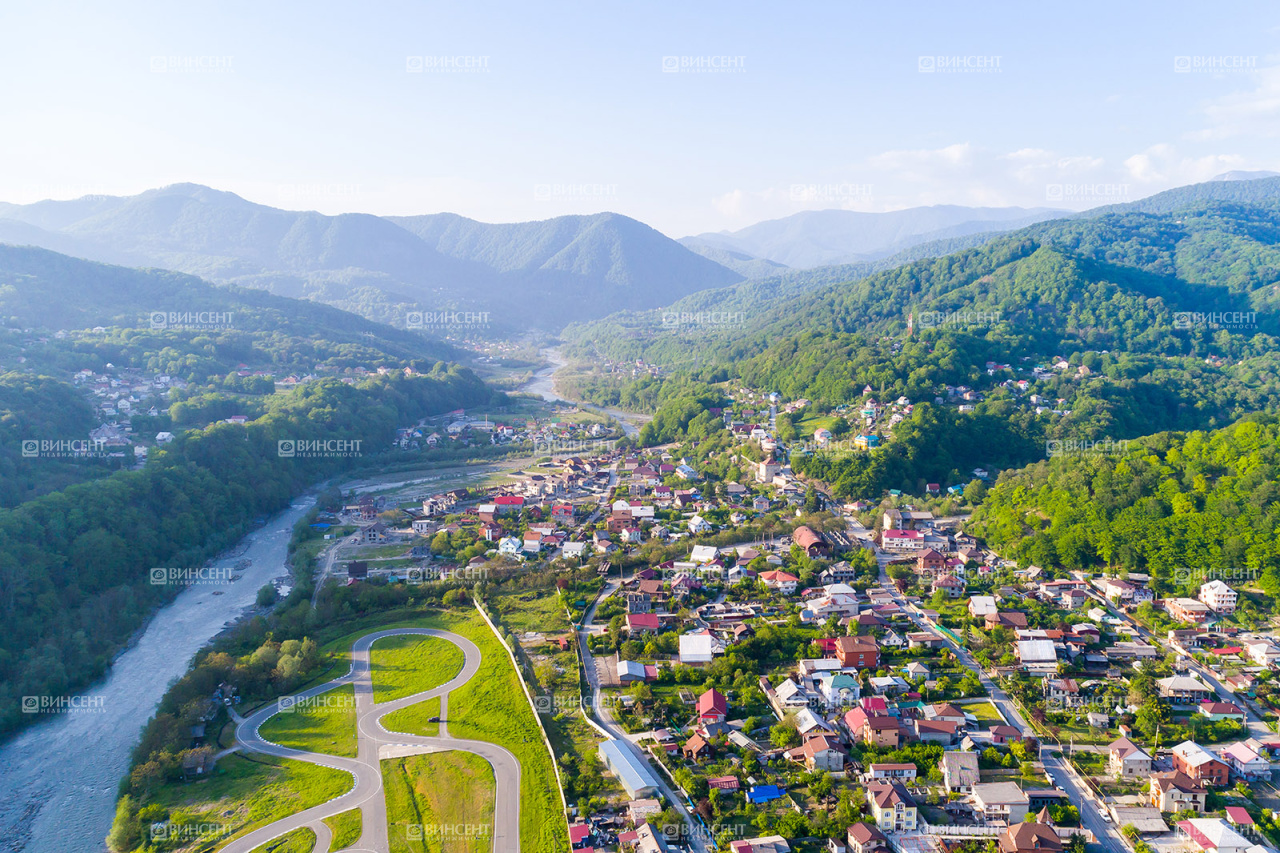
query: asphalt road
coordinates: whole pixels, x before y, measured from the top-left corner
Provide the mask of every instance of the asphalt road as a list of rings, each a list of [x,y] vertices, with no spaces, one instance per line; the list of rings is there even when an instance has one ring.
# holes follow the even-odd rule
[[[1087,594],[1106,610],[1126,623],[1133,633],[1141,637],[1157,648],[1167,652],[1172,651],[1187,662],[1192,672],[1215,691],[1219,699],[1236,704],[1245,712],[1247,728],[1252,736],[1259,737],[1276,734],[1263,720],[1257,715],[1246,701],[1238,700],[1234,693],[1225,687],[1214,672],[1199,662],[1174,648],[1164,639],[1154,634],[1138,623],[1128,614],[1114,607],[1104,598],[1092,590],[1087,590]]]
[[[448,693],[467,683],[478,671],[482,654],[472,641],[453,633],[428,629],[392,629],[364,635],[353,643],[351,669],[346,675],[291,697],[285,697],[240,720],[235,737],[244,750],[303,761],[345,771],[353,777],[352,789],[341,796],[243,835],[223,848],[223,853],[248,853],[261,845],[301,827],[309,827],[318,834],[314,853],[327,853],[330,834],[322,819],[356,808],[361,809],[363,833],[358,843],[347,849],[353,853],[389,853],[388,828],[380,759],[459,749],[482,757],[493,767],[496,787],[492,853],[519,853],[520,765],[512,753],[493,743],[450,737],[447,725]],[[370,649],[378,639],[401,635],[423,635],[444,639],[457,645],[464,653],[464,666],[457,676],[437,688],[375,705],[371,684]],[[347,684],[354,684],[357,725],[357,754],[354,759],[296,750],[264,740],[259,730],[264,721],[301,700],[309,700]],[[429,737],[386,730],[382,718],[395,711],[438,696],[441,700],[440,736]]]
[[[591,690],[596,720],[617,741],[621,748],[630,750],[641,762],[648,763],[648,758],[635,744],[631,742],[613,717],[611,708],[604,703],[595,664],[594,657],[588,647],[587,639],[599,604],[615,593],[620,587],[620,580],[609,580],[585,616],[578,634],[587,681]],[[708,853],[707,841],[700,824],[694,821],[685,806],[683,798],[669,784],[661,771],[652,770],[667,801],[684,818],[686,838],[693,853]]]
[[[1042,745],[1039,758],[1046,772],[1058,787],[1068,794],[1071,802],[1079,809],[1082,826],[1091,831],[1099,844],[1111,853],[1127,853],[1128,848],[1114,823],[1103,819],[1100,810],[1102,806],[1083,780],[1066,760],[1057,758]],[[991,700],[1005,720],[1025,733],[1034,734],[1034,730],[1023,716],[1013,700],[983,669],[964,647],[959,647],[939,632],[950,650],[965,667],[977,673]],[[921,630],[937,628],[932,622],[908,607],[904,599],[885,575],[882,566],[881,583],[892,592],[894,600]]]

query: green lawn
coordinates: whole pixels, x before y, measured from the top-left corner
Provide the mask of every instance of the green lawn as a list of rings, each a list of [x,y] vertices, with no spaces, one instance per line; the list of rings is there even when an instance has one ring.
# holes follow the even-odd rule
[[[501,643],[475,611],[464,613],[449,612],[432,621],[469,638],[481,649],[483,661],[477,676],[450,695],[449,729],[451,736],[491,741],[508,748],[521,763],[521,848],[532,853],[560,853],[568,848],[567,826],[551,756],[542,740],[542,734],[516,673]]]
[[[521,845],[523,853],[561,853],[568,848],[567,827],[551,757],[542,741],[542,734],[504,647],[475,610],[424,611],[409,609],[357,618],[317,633],[324,641],[320,652],[330,654],[331,665],[315,681],[331,678],[346,671],[350,647],[355,640],[371,631],[402,627],[424,627],[452,631],[473,640],[481,650],[483,659],[476,678],[450,695],[450,733],[455,737],[489,740],[510,749],[521,764]],[[391,720],[416,711],[415,719],[438,715],[438,710],[417,710],[424,702],[390,716],[386,727],[394,730]],[[336,793],[344,793],[350,778],[343,772],[344,787]],[[405,729],[430,734],[434,732],[412,729],[406,724]]]
[[[981,722],[998,725],[1004,723],[997,710],[993,704],[986,701],[981,702],[963,703],[959,706],[966,714],[971,714]]]
[[[387,808],[390,850],[397,853],[487,853],[493,845],[494,778],[492,768],[483,758],[464,752],[452,751],[381,761]]]
[[[463,651],[447,640],[422,636],[406,635],[386,638],[375,642],[370,655],[374,701],[378,703],[390,701],[435,688],[447,682],[461,671],[464,661]]]
[[[148,803],[165,809],[173,823],[192,823],[215,824],[225,827],[227,840],[322,803],[347,792],[351,786],[351,776],[345,772],[297,761],[260,756],[249,759],[233,753],[219,761],[211,776],[199,782],[186,784],[176,783],[156,789]]]
[[[281,837],[268,842],[254,849],[253,853],[311,853],[316,843],[317,837],[313,830],[304,827],[293,831]]]
[[[429,722],[430,718],[440,716],[441,699],[438,697],[417,703],[388,715],[381,719],[386,730],[426,736],[439,736],[439,723]]]
[[[362,820],[361,811],[357,808],[339,814],[329,818],[324,819],[324,823],[328,826],[333,835],[330,850],[337,851],[350,847],[358,841],[362,832]]]
[[[292,710],[279,712],[267,720],[259,729],[261,737],[280,745],[306,751],[349,757],[356,756],[356,721],[353,685],[347,684],[308,700],[301,701]]]

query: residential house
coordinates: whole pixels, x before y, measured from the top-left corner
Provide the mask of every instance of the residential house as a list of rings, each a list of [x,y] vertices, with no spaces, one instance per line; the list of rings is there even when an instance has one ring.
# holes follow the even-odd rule
[[[1172,748],[1173,768],[1184,773],[1193,780],[1204,785],[1222,787],[1227,784],[1229,776],[1229,766],[1203,747],[1193,741],[1186,741]]]
[[[1111,743],[1108,748],[1109,760],[1108,766],[1110,773],[1120,778],[1136,778],[1147,775],[1151,772],[1152,762],[1152,757],[1126,737],[1122,737]]]
[[[701,759],[712,756],[712,750],[710,745],[700,734],[694,733],[685,743],[681,749],[681,753],[686,759],[696,762]]]
[[[946,556],[931,548],[927,548],[917,556],[917,570],[922,574],[932,575],[944,570],[946,565]]]
[[[678,640],[679,646],[679,659],[682,664],[689,665],[705,665],[712,662],[714,654],[713,643],[714,639],[709,632],[704,631],[698,633],[681,635]]]
[[[1182,622],[1192,624],[1202,624],[1207,622],[1212,612],[1208,606],[1202,602],[1195,599],[1183,598],[1165,599],[1164,606],[1167,612],[1175,619]]]
[[[1002,745],[1022,739],[1022,732],[1018,729],[1014,727],[1006,725],[996,725],[987,730],[993,744],[998,745]]]
[[[1280,645],[1267,638],[1245,640],[1243,644],[1249,656],[1255,664],[1265,667],[1274,667],[1280,664]]]
[[[688,528],[689,532],[696,535],[701,534],[710,533],[713,529],[711,524],[700,515],[695,515],[688,521]]]
[[[801,747],[791,749],[783,755],[789,760],[801,762],[809,771],[822,770],[839,772],[843,770],[845,755],[838,747],[838,742],[834,737],[820,734],[806,739]]]
[[[917,828],[917,806],[905,787],[897,782],[874,782],[867,786],[867,796],[876,825],[881,831],[912,832]]]
[[[1222,760],[1227,762],[1232,772],[1237,776],[1247,781],[1270,780],[1271,776],[1271,765],[1268,759],[1262,756],[1244,743],[1235,743],[1221,749],[1219,753]]]
[[[861,669],[876,669],[879,662],[879,650],[875,638],[870,636],[848,636],[836,638],[836,656],[843,667]]]
[[[1207,790],[1184,773],[1177,771],[1164,773],[1154,773],[1150,775],[1150,790],[1149,795],[1151,807],[1159,809],[1163,812],[1170,813],[1190,809],[1198,813],[1204,813],[1206,809]]]
[[[1047,813],[1043,813],[1033,820],[1016,823],[1010,820],[1008,828],[996,839],[1000,853],[1060,853],[1064,849],[1064,845],[1056,830],[1048,823]]]
[[[938,591],[942,591],[951,599],[956,599],[963,596],[965,589],[965,582],[949,573],[945,573],[934,579],[931,588],[931,592],[936,594]]]
[[[1011,826],[1022,822],[1028,813],[1029,801],[1027,795],[1017,784],[1010,782],[973,784],[971,796],[974,810],[979,813],[988,821],[1003,820]]]
[[[630,613],[625,617],[629,635],[657,633],[661,628],[658,615],[650,613]]]
[[[1187,841],[1191,849],[1203,853],[1243,853],[1259,845],[1237,832],[1226,822],[1221,819],[1193,818],[1177,823],[1178,835]]]
[[[1238,593],[1218,578],[1200,586],[1198,599],[1216,614],[1228,614],[1234,612],[1237,603]]]
[[[960,725],[954,722],[936,720],[914,719],[912,723],[913,732],[917,740],[924,743],[937,743],[945,745],[949,745],[955,742]]]
[[[1244,725],[1247,721],[1244,711],[1233,703],[1207,700],[1200,703],[1198,710],[1201,715],[1208,717],[1211,721],[1228,720]]]
[[[762,571],[757,578],[767,587],[786,595],[793,594],[796,590],[799,580],[796,576],[780,570]]]
[[[970,793],[974,785],[979,783],[979,766],[977,752],[949,750],[943,753],[941,765],[944,784],[948,792]]]
[[[1157,680],[1159,696],[1176,704],[1198,704],[1209,700],[1211,696],[1215,695],[1213,690],[1193,676],[1179,676],[1175,675]]]
[[[1042,685],[1047,707],[1051,709],[1071,708],[1080,705],[1083,701],[1079,685],[1074,679],[1066,678],[1044,678]]]
[[[726,719],[728,706],[726,698],[715,689],[710,689],[701,694],[697,701],[697,712],[699,720],[702,724],[715,723],[724,723]]]
[[[882,534],[882,547],[887,550],[898,551],[919,551],[925,547],[925,540],[924,535],[921,531],[913,530],[884,530]]]
[[[969,598],[968,607],[968,611],[971,617],[978,618],[983,618],[989,615],[995,615],[998,610],[994,596],[973,596]]]
[[[875,826],[861,822],[856,822],[849,826],[847,834],[847,845],[848,853],[888,853],[893,849],[890,845],[888,838]]]
[[[1053,641],[1046,639],[1032,639],[1028,640],[1018,640],[1016,644],[1016,654],[1022,669],[1033,675],[1048,675],[1056,673],[1058,665],[1057,654]]]
[[[896,780],[905,782],[917,779],[918,771],[915,763],[871,763],[866,774],[866,781],[875,781]]]

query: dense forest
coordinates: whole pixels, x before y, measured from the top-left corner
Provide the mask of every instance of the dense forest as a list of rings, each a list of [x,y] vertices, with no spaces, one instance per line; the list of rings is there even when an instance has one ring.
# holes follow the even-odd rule
[[[1002,475],[974,516],[971,529],[997,551],[1027,564],[1085,569],[1106,568],[1149,572],[1158,595],[1178,590],[1179,580],[1195,586],[1212,576],[1238,580],[1258,579],[1269,594],[1280,597],[1280,544],[1275,536],[1280,515],[1280,420],[1271,415],[1254,415],[1226,428],[1210,432],[1162,433],[1132,442],[1120,452],[1103,454],[1068,454]]]
[[[388,375],[352,385],[333,379],[311,383],[268,400],[266,414],[244,426],[220,423],[179,435],[172,444],[153,451],[145,467],[72,486],[0,512],[0,538],[7,546],[0,554],[0,735],[32,719],[19,713],[20,695],[61,695],[84,687],[103,673],[114,655],[154,608],[176,594],[176,587],[148,583],[150,567],[197,567],[226,548],[308,486],[357,463],[351,458],[281,458],[277,442],[288,439],[357,439],[365,457],[388,447],[398,426],[460,407],[502,404],[469,370],[440,363],[423,376]]]
[[[977,334],[1016,355],[1036,356],[1106,349],[1174,356],[1255,356],[1273,349],[1280,326],[1272,309],[1280,296],[1275,287],[1280,278],[1280,204],[1273,200],[1258,203],[1200,202],[1173,212],[1146,213],[1129,211],[1040,223],[977,247],[914,262],[798,295],[795,288],[757,288],[749,305],[740,305],[730,291],[704,310],[742,310],[746,316],[745,328],[666,329],[649,315],[617,315],[569,330],[570,354],[580,358],[642,359],[670,369],[716,364],[727,367],[765,351],[786,336],[858,334],[871,338],[905,333],[908,314],[963,312],[998,314],[999,320],[981,323]],[[1174,325],[1180,312],[1256,312],[1239,328],[1213,328],[1211,324]]]

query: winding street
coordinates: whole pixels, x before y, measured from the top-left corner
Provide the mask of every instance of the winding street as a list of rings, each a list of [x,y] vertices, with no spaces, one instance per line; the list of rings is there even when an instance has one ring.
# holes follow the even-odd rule
[[[478,671],[482,656],[477,646],[465,637],[449,632],[427,629],[391,629],[363,635],[353,643],[351,668],[346,675],[291,697],[284,697],[244,718],[237,718],[236,740],[243,750],[302,761],[341,770],[353,776],[353,786],[346,794],[243,835],[222,848],[222,853],[248,853],[263,844],[302,827],[311,828],[318,837],[313,853],[328,853],[331,834],[322,820],[358,807],[362,814],[362,837],[349,849],[353,853],[389,853],[387,814],[380,765],[382,759],[459,749],[482,757],[492,766],[496,785],[492,853],[519,853],[520,766],[513,753],[493,743],[451,737],[448,732],[447,715],[449,693],[467,683]],[[392,701],[374,705],[369,650],[380,639],[404,635],[421,635],[447,640],[464,651],[464,664],[459,674],[441,686]],[[357,757],[341,757],[292,749],[265,740],[258,729],[274,714],[348,684],[354,685],[357,726]],[[432,737],[389,731],[384,727],[383,718],[393,712],[438,696],[441,701],[440,735]]]

